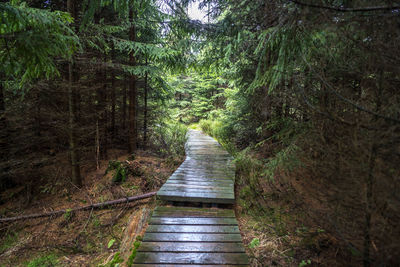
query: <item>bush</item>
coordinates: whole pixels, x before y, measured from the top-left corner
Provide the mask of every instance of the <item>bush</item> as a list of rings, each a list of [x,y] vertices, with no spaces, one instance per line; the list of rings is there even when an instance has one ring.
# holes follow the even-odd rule
[[[150,142],[161,155],[166,156],[170,156],[174,157],[179,156],[185,156],[185,145],[187,138],[186,136],[188,129],[185,125],[175,122],[164,122],[161,124],[156,125],[153,129],[152,134],[150,137]]]
[[[109,161],[109,163],[108,167],[106,171],[106,175],[110,170],[115,170],[115,171],[113,175],[112,182],[117,184],[125,182],[129,174],[135,176],[140,176],[144,173],[142,169],[140,164],[137,161],[133,160],[134,161],[127,162],[113,161]]]
[[[222,121],[218,119],[212,120],[204,120],[206,119],[199,121],[199,127],[200,127],[202,131],[218,140],[219,143],[230,153],[234,155],[236,152],[236,147],[231,141],[232,132],[228,126]]]

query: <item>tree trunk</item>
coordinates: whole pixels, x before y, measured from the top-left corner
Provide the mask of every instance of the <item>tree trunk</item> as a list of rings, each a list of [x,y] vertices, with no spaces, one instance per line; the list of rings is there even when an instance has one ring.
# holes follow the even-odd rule
[[[40,94],[39,89],[37,89],[36,96],[36,101],[35,116],[34,121],[35,119],[35,133],[37,137],[40,137],[41,135],[41,116],[40,118],[41,111],[41,107]]]
[[[124,82],[123,93],[122,110],[122,127],[124,131],[126,128],[126,117],[127,99],[127,84],[128,82],[126,78],[125,78]]]
[[[68,64],[68,94],[69,116],[69,141],[70,155],[70,159],[72,174],[72,181],[75,185],[80,186],[82,185],[82,179],[80,173],[80,167],[78,157],[78,153],[76,147],[77,144],[75,136],[75,107],[74,98],[73,75],[73,59]],[[72,15],[70,16],[75,17],[74,6],[74,0],[67,0],[67,11]]]
[[[111,74],[111,106],[111,140],[114,141],[115,137],[115,117],[116,101],[115,82],[115,78],[114,71],[112,71]]]
[[[72,73],[73,67],[73,63],[69,61],[68,68],[68,93],[69,115],[69,139],[70,157],[72,173],[72,181],[75,185],[80,186],[82,185],[82,179],[80,173],[80,167],[78,157],[78,153],[76,148],[77,144],[75,136],[75,108],[74,99],[73,77]]]
[[[102,104],[103,114],[102,118],[103,138],[103,144],[102,155],[103,159],[107,159],[108,149],[108,106],[107,99],[108,101],[107,94],[107,69],[105,66],[104,71],[104,81],[102,93]],[[106,55],[104,59],[104,60],[106,64]]]
[[[147,71],[145,75],[144,88],[144,116],[143,135],[143,146],[144,150],[146,150],[147,142],[147,116],[148,98],[148,76]],[[147,64],[147,57],[146,59],[146,66]]]
[[[365,215],[364,236],[364,240],[363,263],[364,267],[368,267],[371,266],[370,248],[372,243],[371,238],[371,222],[374,206],[374,196],[373,192],[376,181],[374,174],[376,161],[378,154],[378,143],[379,137],[373,137],[372,142],[371,151],[369,157],[369,167],[368,174],[365,180],[366,187],[365,198]],[[384,74],[383,70],[381,70],[379,76],[378,85],[375,102],[376,105],[375,112],[379,113],[381,109],[382,101],[381,99],[383,90]],[[371,121],[371,125],[373,125],[380,119],[376,116],[374,116]]]
[[[137,136],[136,125],[136,100],[137,96],[136,79],[136,75],[131,75],[129,81],[129,153],[133,153],[136,149]],[[129,34],[129,41],[136,41],[136,29],[134,24],[132,24]],[[134,55],[134,50],[130,54],[129,61],[131,66],[136,66],[136,59]],[[133,23],[133,12],[131,8],[129,16]]]
[[[106,103],[107,99],[106,92],[107,88],[106,81],[106,72],[100,69],[97,74],[98,80],[101,83],[97,92],[97,108],[96,106],[97,119],[99,130],[99,141],[100,159],[105,159],[107,156],[107,116]]]

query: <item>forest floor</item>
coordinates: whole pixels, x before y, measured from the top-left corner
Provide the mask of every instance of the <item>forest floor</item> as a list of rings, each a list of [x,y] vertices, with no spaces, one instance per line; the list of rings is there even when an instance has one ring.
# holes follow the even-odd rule
[[[237,174],[235,191],[237,201],[235,209],[246,251],[249,256],[252,267],[279,266],[360,266],[359,262],[352,261],[351,254],[335,235],[324,229],[319,220],[310,216],[310,209],[316,208],[319,204],[311,203],[309,198],[295,182],[288,184],[283,183],[281,177],[276,177],[275,181],[260,182],[256,192],[249,190],[241,176]]]
[[[62,216],[41,218],[17,222],[6,225],[1,225],[0,234],[0,266],[97,266],[101,265],[110,266],[114,263],[126,261],[131,253],[131,246],[136,237],[145,230],[145,224],[150,213],[156,202],[154,198],[120,205],[107,209],[66,213]],[[129,156],[120,150],[109,151],[109,160],[103,160],[99,169],[83,166],[84,186],[80,190],[62,178],[68,177],[68,173],[55,172],[53,181],[40,186],[39,192],[34,193],[34,198],[27,204],[25,186],[11,189],[2,193],[1,198],[3,202],[0,206],[0,213],[2,217],[9,217],[24,214],[40,213],[70,208],[156,191],[178,166],[183,159],[162,158],[151,152],[138,151],[134,160],[129,160]],[[126,166],[134,168],[134,175],[129,175],[120,185],[112,182],[115,171],[106,172],[110,160],[124,162]],[[66,159],[60,159],[60,164],[67,164]]]
[[[118,262],[123,266],[129,266],[128,259],[133,254],[132,245],[136,239],[143,235],[147,220],[156,204],[155,198],[152,198],[117,206],[107,209],[66,213],[62,216],[33,219],[0,226],[0,266],[114,266]],[[246,190],[239,175],[237,179],[236,195],[237,201],[235,208],[244,244],[251,261],[251,266],[340,266],[337,257],[339,247],[335,238],[308,220],[306,215],[300,208],[299,201],[292,198],[292,194],[285,195],[287,191],[282,188],[278,190],[261,185],[266,198],[262,199],[255,195],[250,195],[251,199],[258,202],[250,204]],[[2,193],[1,198],[4,202],[0,206],[0,213],[2,217],[45,212],[64,209],[136,195],[157,190],[181,163],[183,159],[162,158],[151,152],[138,151],[134,160],[129,159],[129,155],[120,150],[114,150],[109,153],[109,159],[101,161],[101,168],[97,170],[92,166],[82,167],[85,183],[82,189],[78,189],[68,182],[68,170],[63,173],[54,167],[54,180],[40,186],[39,192],[34,192],[33,197],[28,205],[25,187],[14,188]],[[106,172],[110,163],[121,162],[133,170],[134,175],[128,175],[127,179],[119,184],[111,182],[116,170]],[[67,159],[60,159],[60,164],[67,164]]]

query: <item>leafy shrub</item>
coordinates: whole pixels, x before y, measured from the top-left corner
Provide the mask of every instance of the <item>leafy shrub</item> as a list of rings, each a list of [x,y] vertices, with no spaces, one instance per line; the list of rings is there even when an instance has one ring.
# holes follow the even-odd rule
[[[107,173],[111,170],[115,170],[112,180],[113,183],[120,183],[126,181],[127,175],[127,171],[120,161],[109,161],[109,164],[107,169],[106,172]]]
[[[218,141],[229,153],[234,154],[236,153],[236,147],[231,141],[232,132],[230,128],[222,121],[218,119],[214,120],[208,120],[204,119],[199,122],[199,127],[200,127],[202,131],[218,140]]]
[[[213,121],[204,119],[199,121],[199,125],[202,131],[212,136],[212,132],[211,127],[212,122]]]
[[[166,156],[173,156],[171,157],[180,156],[185,156],[185,145],[187,138],[186,136],[188,129],[185,125],[179,123],[173,122],[164,122],[161,124],[159,124],[154,127],[150,139],[151,143],[161,155]]]
[[[130,174],[134,176],[139,176],[143,175],[143,171],[140,164],[136,161],[135,160],[127,162],[113,161],[109,161],[109,163],[108,167],[106,171],[106,175],[110,170],[115,170],[112,180],[113,183],[122,183],[126,181],[128,175]]]

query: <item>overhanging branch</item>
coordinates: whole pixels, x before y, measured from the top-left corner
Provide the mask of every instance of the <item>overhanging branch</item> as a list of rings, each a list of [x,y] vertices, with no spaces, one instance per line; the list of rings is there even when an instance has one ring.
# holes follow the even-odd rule
[[[319,5],[308,3],[303,2],[295,0],[291,0],[289,1],[299,5],[314,8],[331,10],[341,12],[359,12],[380,11],[385,11],[396,10],[400,9],[400,5],[386,6],[376,6],[370,7],[350,8],[341,7],[327,6]]]

